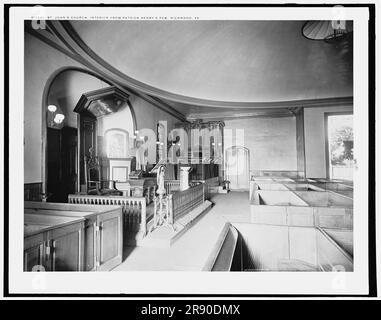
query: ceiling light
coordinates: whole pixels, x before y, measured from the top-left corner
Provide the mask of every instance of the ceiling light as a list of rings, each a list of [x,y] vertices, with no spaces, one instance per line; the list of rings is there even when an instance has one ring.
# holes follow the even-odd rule
[[[58,124],[62,123],[65,117],[63,114],[56,114],[56,116],[54,117],[54,121],[57,125]]]
[[[47,107],[50,112],[54,113],[57,109],[58,108],[54,105],[50,105]]]
[[[344,20],[312,20],[305,23],[302,28],[302,34],[307,38],[313,40],[322,40],[326,42],[337,42],[342,40],[346,38],[349,34],[353,32],[353,22]]]

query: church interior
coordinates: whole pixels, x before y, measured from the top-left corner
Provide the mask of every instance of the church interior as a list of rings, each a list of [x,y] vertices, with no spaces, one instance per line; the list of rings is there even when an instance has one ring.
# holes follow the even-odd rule
[[[154,21],[50,20],[36,26],[35,21],[24,22],[24,271],[34,271],[39,268],[49,271],[235,271],[243,272],[298,271],[332,272],[337,266],[353,272],[353,169],[355,165],[353,153],[353,33],[351,20],[337,26],[334,21],[259,21],[241,20]]]

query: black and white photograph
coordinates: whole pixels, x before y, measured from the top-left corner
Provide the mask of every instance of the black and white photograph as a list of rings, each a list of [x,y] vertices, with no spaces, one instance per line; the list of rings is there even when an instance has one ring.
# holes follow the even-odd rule
[[[6,187],[8,206],[4,227],[7,231],[7,294],[103,294],[228,295],[370,295],[374,293],[375,261],[374,117],[375,111],[374,80],[374,5],[329,4],[278,6],[254,5],[167,6],[91,5],[58,5],[42,4],[7,7],[8,39],[7,117],[9,132],[8,183]]]

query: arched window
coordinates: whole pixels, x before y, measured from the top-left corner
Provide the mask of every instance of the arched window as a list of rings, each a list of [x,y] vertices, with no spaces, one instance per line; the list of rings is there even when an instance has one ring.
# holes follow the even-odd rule
[[[129,134],[127,131],[120,129],[110,129],[105,132],[106,143],[106,154],[108,158],[127,158],[128,156],[129,144]]]

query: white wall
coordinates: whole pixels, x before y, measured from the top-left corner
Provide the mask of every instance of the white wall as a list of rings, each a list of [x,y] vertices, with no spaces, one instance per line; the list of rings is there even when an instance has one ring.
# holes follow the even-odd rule
[[[24,158],[24,183],[42,182],[42,138],[42,101],[44,88],[50,76],[57,70],[63,67],[72,66],[80,67],[80,64],[55,49],[38,40],[34,37],[26,33],[24,47],[25,54],[24,63]]]
[[[45,110],[42,109],[42,102],[44,89],[50,77],[58,70],[65,67],[79,67],[83,69],[88,69],[74,60],[27,33],[25,33],[24,52],[25,50],[24,72],[24,183],[31,183],[42,182],[42,170],[43,166],[42,159],[43,150],[42,141],[42,120]],[[71,111],[75,106],[82,93],[103,88],[108,85],[96,78],[86,74],[68,71],[62,75],[57,77],[57,82],[52,87],[51,93],[48,99],[48,103],[54,103],[61,104],[66,117],[66,121],[65,125],[76,127],[76,114]],[[138,97],[131,95],[130,100],[136,115],[138,129],[145,128],[152,128],[156,133],[156,125],[159,120],[167,120],[169,132],[179,120]],[[118,124],[124,128],[124,124],[119,123],[124,119],[116,117]],[[127,128],[131,125],[127,123]]]
[[[293,171],[297,170],[296,134],[296,122],[295,117],[283,117],[281,118],[256,118],[229,120],[225,122],[224,134],[225,150],[231,146],[227,138],[228,130],[232,130],[233,134],[233,145],[242,145],[235,142],[235,134],[236,130],[243,129],[244,138],[243,146],[250,150],[250,170],[286,170]]]
[[[101,89],[109,86],[109,84],[91,75],[74,70],[70,70],[62,73],[54,80],[50,89],[48,97],[48,103],[57,105],[62,110],[65,115],[64,125],[67,126],[77,128],[77,113],[73,112],[73,110],[78,102],[82,94],[88,92]]]
[[[167,121],[168,134],[174,127],[176,123],[180,123],[180,120],[172,116],[166,112],[156,107],[154,107],[148,102],[137,96],[131,95],[129,99],[135,113],[137,121],[137,128],[138,130],[146,128],[151,128],[156,132],[156,127],[159,121]]]
[[[326,138],[324,119],[324,114],[327,112],[349,112],[353,113],[353,106],[341,106],[340,107],[304,108],[304,113],[305,146],[306,168],[306,176],[312,178],[326,178],[326,161],[325,136]]]

